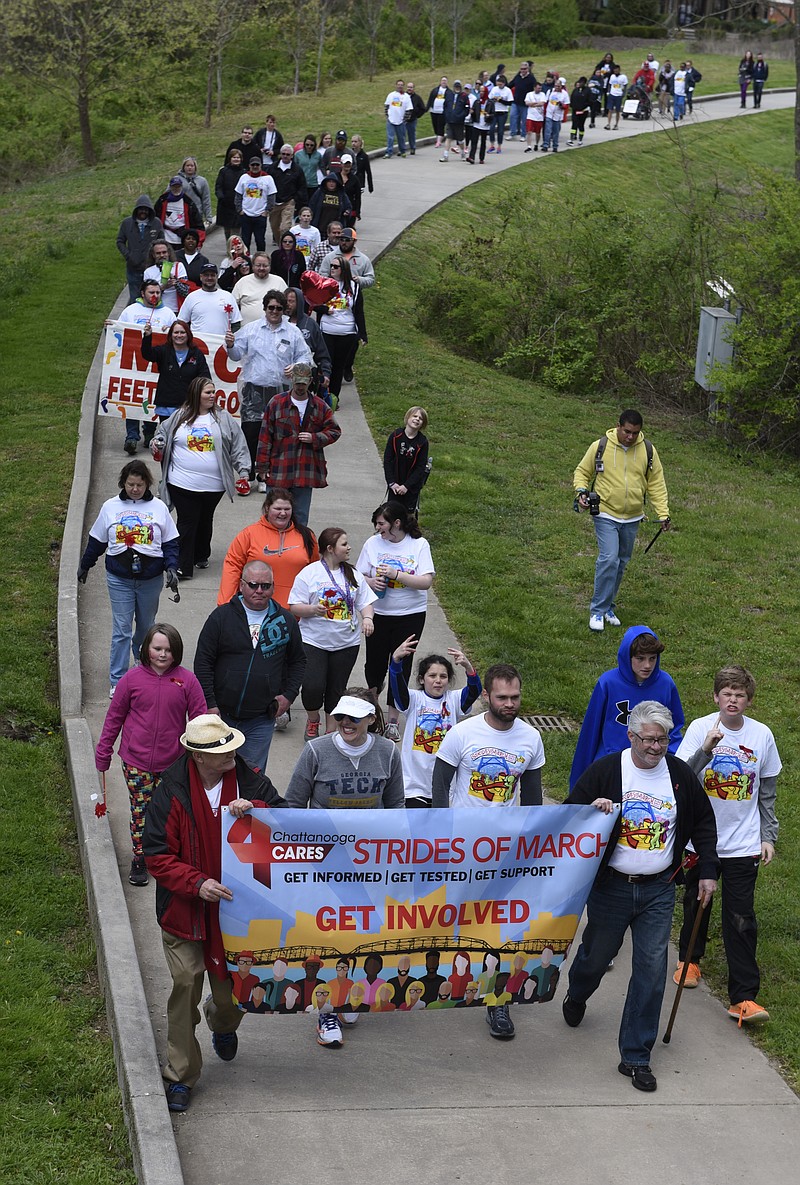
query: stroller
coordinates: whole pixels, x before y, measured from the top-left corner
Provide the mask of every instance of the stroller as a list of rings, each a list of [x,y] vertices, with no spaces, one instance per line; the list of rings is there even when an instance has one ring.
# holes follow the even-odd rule
[[[646,120],[650,118],[652,107],[650,98],[644,86],[635,83],[628,89],[623,106],[622,117],[626,120],[631,117],[637,120]]]

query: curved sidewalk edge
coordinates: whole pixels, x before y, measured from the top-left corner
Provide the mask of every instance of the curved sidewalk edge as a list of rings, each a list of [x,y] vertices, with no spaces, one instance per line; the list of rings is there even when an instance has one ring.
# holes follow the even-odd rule
[[[142,1185],[183,1185],[183,1175],[161,1081],[161,1073],[141,973],[108,820],[95,815],[92,794],[100,791],[90,727],[83,715],[77,589],[75,577],[76,558],[81,554],[85,515],[92,473],[98,397],[104,345],[101,337],[83,390],[74,475],[63,535],[59,575],[57,619],[60,703],[67,767],[71,783],[74,814],[99,971],[135,1172]],[[120,297],[115,308],[122,307],[126,293]]]

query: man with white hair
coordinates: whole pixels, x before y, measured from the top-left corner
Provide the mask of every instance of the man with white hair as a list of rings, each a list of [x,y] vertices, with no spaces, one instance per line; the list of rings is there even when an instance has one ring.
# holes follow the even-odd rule
[[[234,899],[231,890],[221,882],[221,810],[225,806],[234,817],[241,818],[254,807],[285,805],[269,779],[253,771],[237,754],[246,739],[242,733],[226,724],[219,715],[203,714],[189,721],[180,742],[186,751],[162,776],[146,812],[143,845],[146,866],[156,882],[156,909],[165,957],[173,982],[167,1008],[167,1062],[163,1071],[169,1110],[185,1113],[202,1070],[202,1054],[195,1033],[206,970],[212,990],[202,1007],[216,1054],[224,1061],[233,1061],[238,1049],[237,1029],[244,1015],[234,1002],[219,923],[219,901]]]
[[[674,719],[668,709],[655,701],[642,701],[631,711],[628,724],[630,748],[597,760],[582,774],[565,802],[572,804],[590,804],[607,814],[619,813],[587,903],[587,924],[579,950],[570,969],[568,993],[562,1004],[564,1019],[573,1029],[583,1022],[587,1002],[598,987],[609,964],[618,953],[628,928],[632,938],[632,970],[619,1032],[619,1070],[639,1091],[654,1092],[658,1085],[650,1066],[650,1054],[656,1041],[667,972],[668,947],[675,900],[675,881],[682,868],[683,854],[690,839],[698,858],[698,900],[707,905],[716,889],[719,866],[716,849],[717,833],[713,809],[698,779],[688,764],[667,751]]]

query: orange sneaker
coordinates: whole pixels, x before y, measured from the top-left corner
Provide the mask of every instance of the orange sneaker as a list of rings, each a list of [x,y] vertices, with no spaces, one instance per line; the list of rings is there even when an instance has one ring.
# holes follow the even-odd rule
[[[727,1013],[734,1019],[738,1020],[738,1027],[741,1027],[743,1023],[749,1023],[763,1021],[767,1021],[770,1019],[768,1011],[754,1001],[747,1000],[730,1006]]]
[[[698,964],[694,963],[689,963],[684,983],[684,987],[688,989],[698,987],[702,977],[702,973]],[[684,965],[684,962],[679,962],[673,977],[674,983],[679,984]]]

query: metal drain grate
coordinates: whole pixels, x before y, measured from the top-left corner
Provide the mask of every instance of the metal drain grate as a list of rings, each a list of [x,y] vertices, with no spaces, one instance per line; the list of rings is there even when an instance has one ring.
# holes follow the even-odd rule
[[[520,717],[525,721],[540,731],[552,731],[564,733],[571,733],[579,730],[579,725],[574,721],[567,717],[543,715],[527,715]]]

